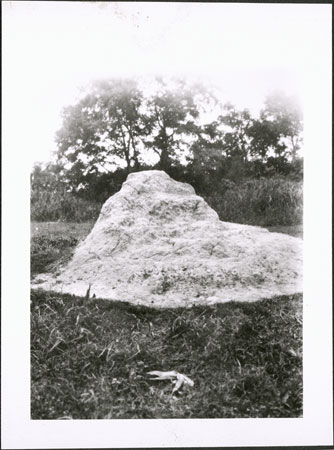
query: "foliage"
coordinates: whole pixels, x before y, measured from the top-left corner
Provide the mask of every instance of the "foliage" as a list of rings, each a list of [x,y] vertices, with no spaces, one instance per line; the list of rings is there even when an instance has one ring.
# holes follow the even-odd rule
[[[37,196],[35,192],[31,199],[31,220],[43,222],[46,221],[68,221],[83,222],[97,219],[102,205],[99,203],[79,198],[69,193],[49,192],[45,191]]]
[[[265,106],[261,111],[259,118],[254,118],[247,109],[239,110],[229,102],[223,106],[223,114],[219,115],[217,119],[202,128],[198,139],[191,145],[192,158],[190,158],[193,170],[202,171],[207,171],[210,176],[219,176],[236,181],[241,181],[248,177],[264,176],[269,177],[277,174],[288,175],[295,172],[300,160],[298,153],[302,142],[301,135],[303,126],[302,121],[302,114],[299,106],[295,99],[278,92],[268,95],[265,101]],[[298,172],[300,180],[302,177],[301,168],[299,164]]]
[[[219,173],[220,177],[240,180],[253,175],[254,162],[264,166],[260,176],[271,176],[275,174],[289,174],[292,163],[297,159],[301,143],[302,121],[301,111],[295,99],[282,93],[273,93],[267,96],[259,118],[254,118],[247,109],[239,110],[229,102],[222,106],[209,89],[200,84],[191,85],[180,79],[167,80],[157,77],[148,87],[133,79],[116,79],[97,81],[91,84],[77,103],[64,109],[62,128],[57,132],[58,162],[62,167],[68,183],[75,190],[89,190],[95,178],[105,176],[110,179],[109,175],[117,169],[125,168],[126,173],[153,167],[167,171],[179,165],[184,169],[190,164],[192,172]],[[203,113],[211,112],[212,121],[205,122]],[[217,115],[213,117],[215,106]]]
[[[48,164],[44,169],[39,165],[35,165],[31,178],[31,220],[38,221],[76,221],[78,222],[96,219],[100,211],[101,204],[95,201],[94,202],[81,198],[76,197],[73,193],[67,191],[66,183],[63,180],[59,171],[59,165]]]
[[[262,177],[263,171],[276,173],[275,168],[256,164],[256,160],[252,165],[247,166],[247,170],[254,172],[261,177],[257,179],[245,176],[244,167],[239,160],[229,159],[224,168],[209,169],[204,165],[202,170],[194,170],[193,166],[172,166],[166,171],[169,175],[178,181],[186,182],[192,184],[198,194],[204,197],[209,204],[219,215],[221,220],[262,226],[283,225],[294,225],[302,223],[303,209],[303,200],[302,183],[298,174],[298,159],[294,162],[296,169],[296,180],[291,174],[287,177],[278,176]],[[102,205],[104,201],[119,190],[126,177],[126,171],[119,169],[113,175],[107,174],[93,177],[83,197],[76,193],[67,192],[61,183],[50,190],[44,182],[45,189],[33,182],[31,200],[31,219],[37,221],[66,221],[83,222],[97,219]],[[222,177],[226,171],[229,178]]]
[[[41,163],[36,163],[33,168],[31,175],[31,186],[32,192],[37,195],[44,192],[49,192],[57,190],[59,191],[65,189],[65,184],[61,175],[62,171],[62,167],[58,164],[50,162],[43,167]]]
[[[109,173],[117,168],[125,166],[127,172],[141,169],[145,163],[144,155],[151,149],[158,157],[158,167],[164,170],[168,168],[174,160],[179,161],[185,151],[186,138],[196,135],[198,127],[195,122],[199,115],[198,98],[207,103],[208,92],[200,86],[190,88],[184,81],[174,79],[174,88],[168,87],[163,79],[157,77],[151,88],[151,92],[146,95],[135,79],[117,79],[98,81],[91,84],[77,103],[64,109],[63,114],[63,124],[56,136],[58,147],[58,162],[65,170],[68,180],[73,187],[87,186],[91,180],[91,176],[96,176],[100,173]]]
[[[291,224],[300,223],[302,206],[300,183],[303,178],[303,160],[297,154],[301,145],[302,119],[301,109],[295,99],[281,93],[275,93],[268,95],[259,117],[255,119],[248,110],[239,110],[228,102],[222,107],[209,89],[198,84],[191,86],[184,81],[157,78],[148,87],[132,79],[118,79],[98,81],[91,84],[77,103],[64,109],[62,128],[57,132],[58,152],[57,163],[49,163],[44,167],[37,164],[32,173],[31,215],[33,220],[67,220],[78,221],[93,220],[97,217],[101,204],[110,196],[118,192],[130,171],[162,169],[175,179],[192,184],[198,194],[204,196],[225,220],[236,220],[243,223],[256,223],[260,217],[260,224]],[[263,193],[268,199],[259,201],[259,188],[269,189],[275,185],[279,190],[273,194]],[[205,123],[203,113],[212,112],[214,106],[223,112]],[[281,177],[280,183],[269,179]],[[233,189],[226,190],[228,181]],[[244,189],[249,181],[252,188]],[[255,181],[264,178],[269,181]]]
[[[214,193],[204,196],[208,203],[216,210],[220,217],[220,219],[224,221],[264,226],[283,225],[294,225],[302,223],[303,215],[303,191],[301,182],[296,182],[280,177],[275,177],[269,179],[263,178],[256,180],[248,180],[239,185],[229,182],[225,186],[225,191],[224,195],[220,195],[219,189]]]
[[[58,160],[64,166],[69,165],[67,172],[69,177],[76,186],[85,181],[86,175],[95,175],[100,172],[110,172],[115,165],[125,162],[128,172],[132,166],[139,168],[139,152],[138,148],[143,137],[147,133],[145,121],[145,116],[140,110],[143,99],[142,93],[139,89],[135,80],[125,79],[96,81],[90,85],[87,93],[76,104],[63,109],[63,126],[57,133],[56,137],[58,145]]]
[[[168,169],[175,160],[179,161],[183,154],[187,154],[188,141],[186,137],[198,135],[199,127],[195,120],[199,117],[199,108],[195,101],[196,93],[193,88],[188,87],[184,81],[180,80],[174,81],[174,88],[169,88],[162,78],[157,78],[158,89],[148,100],[147,104],[150,133],[145,142],[147,147],[152,149],[159,157],[158,167],[163,170]]]
[[[281,92],[275,92],[268,96],[265,101],[265,107],[262,113],[262,118],[271,122],[277,126],[280,136],[283,137],[289,138],[291,147],[290,148],[292,159],[295,159],[298,151],[302,142],[300,134],[303,128],[303,117],[300,104],[299,104],[298,99],[292,96],[288,96]]]
[[[52,163],[47,163],[44,168],[41,164],[36,164],[33,169],[31,176],[31,196],[30,200],[31,212],[31,220],[36,221],[73,221],[78,222],[97,219],[102,204],[97,199],[93,200],[78,197],[67,183],[61,165]]]
[[[253,120],[253,124],[250,130],[250,135],[252,138],[252,153],[258,155],[265,159],[271,150],[274,156],[285,160],[290,159],[295,160],[299,149],[302,143],[301,134],[303,127],[303,119],[301,109],[296,98],[288,96],[281,92],[274,92],[265,98],[265,106],[262,110],[259,119]]]
[[[228,103],[224,106],[225,110],[225,114],[221,115],[218,119],[227,129],[222,135],[222,149],[224,154],[228,157],[238,158],[245,163],[249,158],[250,146],[248,131],[252,120],[249,110],[238,111],[232,104]]]

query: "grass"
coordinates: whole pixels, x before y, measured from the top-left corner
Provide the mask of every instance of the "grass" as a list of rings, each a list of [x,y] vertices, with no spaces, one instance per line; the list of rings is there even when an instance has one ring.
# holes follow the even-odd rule
[[[217,192],[205,198],[209,204],[218,214],[221,220],[232,222],[266,227],[271,226],[285,226],[298,225],[302,223],[303,213],[303,183],[294,181],[281,177],[274,178],[250,179],[239,185],[233,183],[229,183],[229,188],[222,193],[217,188]]]
[[[32,190],[31,195],[31,220],[39,222],[51,221],[82,222],[96,220],[102,207],[101,203],[80,198],[69,193],[55,190],[45,190],[40,191],[38,190]]]
[[[211,194],[203,197],[218,214],[221,220],[232,222],[268,227],[269,226],[285,226],[298,225],[302,223],[303,209],[303,183],[295,181],[282,177],[249,179],[240,184],[227,180],[222,180]],[[81,199],[69,193],[53,191],[35,191],[31,192],[31,220],[39,222],[51,221],[82,222],[95,221],[101,209],[102,203]]]
[[[31,225],[31,276],[41,273],[52,271],[58,266],[67,262],[71,257],[76,246],[81,239],[85,238],[93,226],[93,222],[81,223],[69,223],[49,222],[43,223],[33,222]]]
[[[104,300],[86,300],[81,298],[38,291],[32,291],[31,304],[31,328],[32,396],[31,415],[33,419],[54,419],[69,417],[73,419],[196,418],[268,417],[299,417],[302,411],[301,295],[284,297],[252,303],[231,303],[208,307],[157,310]],[[170,381],[151,381],[146,373],[152,370],[175,370],[190,377],[196,384],[178,396],[171,396],[172,386]]]
[[[274,232],[286,234],[290,235],[294,237],[303,238],[303,225],[295,225],[291,226],[274,226],[266,227],[269,231]]]
[[[31,228],[30,226],[31,236],[33,239],[47,236],[51,238],[63,238],[65,234],[69,238],[74,238],[78,240],[85,238],[92,228],[94,224],[93,220],[86,222],[79,223],[65,222],[31,222]]]
[[[192,418],[298,417],[302,416],[302,295],[279,297],[254,303],[228,303],[215,306],[158,310],[99,299],[89,299],[32,289],[31,298],[31,419],[58,419],[62,418],[81,419]],[[84,224],[32,224],[32,266],[36,274],[65,261],[73,251],[75,244],[87,234],[92,226],[92,222]],[[152,381],[146,373],[153,370],[175,370],[190,377],[195,384],[176,395],[171,395],[173,385],[168,381]],[[53,262],[44,265],[49,254]],[[44,254],[44,262],[38,267]]]

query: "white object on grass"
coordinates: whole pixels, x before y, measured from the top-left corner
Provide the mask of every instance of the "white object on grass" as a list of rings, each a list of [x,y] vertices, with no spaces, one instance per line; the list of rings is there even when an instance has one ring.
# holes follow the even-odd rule
[[[175,384],[174,388],[173,389],[172,394],[178,391],[184,385],[188,385],[192,387],[194,386],[194,382],[190,378],[183,374],[181,374],[173,370],[174,371],[152,371],[148,372],[149,375],[153,375],[156,377],[154,378],[149,378],[152,380],[171,380],[173,384]]]

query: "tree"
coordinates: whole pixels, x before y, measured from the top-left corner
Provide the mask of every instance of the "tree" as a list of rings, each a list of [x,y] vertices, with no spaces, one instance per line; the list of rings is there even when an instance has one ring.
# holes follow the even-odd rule
[[[113,167],[125,164],[128,172],[134,167],[138,168],[140,164],[139,159],[139,149],[142,139],[146,132],[146,123],[141,108],[143,97],[142,93],[134,80],[114,80],[97,81],[91,84],[89,91],[75,105],[65,108],[63,112],[63,126],[57,133],[56,138],[58,146],[58,158],[67,169],[68,174],[72,173],[78,184],[86,175],[92,175],[102,172],[111,172]]]
[[[190,145],[190,153],[188,160],[190,163],[191,170],[198,176],[200,175],[203,180],[217,175],[221,169],[223,158],[222,147],[221,143],[222,137],[222,133],[217,121],[210,122],[212,123],[202,125],[199,129],[197,135],[197,139]]]
[[[38,195],[46,191],[52,192],[50,191],[62,190],[66,189],[66,185],[62,176],[62,167],[59,165],[52,162],[45,163],[47,164],[36,163],[33,168],[31,175],[31,188],[32,192]]]
[[[158,155],[159,159],[158,165],[160,169],[165,170],[169,168],[174,162],[179,162],[186,153],[190,145],[191,138],[197,136],[199,131],[199,127],[196,121],[199,116],[199,108],[195,100],[196,93],[201,93],[198,88],[186,86],[185,82],[181,80],[174,80],[175,87],[169,87],[165,81],[157,77],[158,88],[156,92],[150,97],[147,104],[148,112],[148,118],[147,122],[150,133],[145,142],[146,146],[151,149]]]
[[[293,165],[297,177],[303,171],[297,156],[301,141],[302,119],[300,109],[293,98],[276,93],[268,96],[258,119],[253,118],[247,109],[239,110],[230,103],[225,104],[221,113],[210,114],[211,119],[205,124],[202,112],[207,105],[210,110],[219,103],[210,90],[200,85],[189,85],[184,80],[158,78],[146,85],[132,79],[117,79],[98,81],[90,84],[76,103],[64,109],[62,126],[56,136],[58,147],[58,163],[67,182],[73,191],[87,198],[105,198],[117,189],[129,172],[156,167],[166,171],[173,176],[194,182],[204,190],[225,178],[236,182],[248,176],[269,176],[276,172],[288,174]]]
[[[261,119],[254,119],[248,131],[248,133],[251,138],[251,148],[250,152],[254,159],[259,158],[263,161],[267,161],[269,155],[271,154],[277,157],[281,157],[285,154],[286,146],[280,142],[281,137],[276,123],[272,122],[261,116]]]
[[[183,80],[164,80],[156,77],[155,84],[149,86],[148,92],[144,91],[144,86],[132,79],[122,80],[106,80],[92,83],[77,103],[64,109],[63,114],[63,124],[56,136],[58,147],[58,160],[66,170],[68,179],[73,186],[85,186],[101,173],[114,172],[115,168],[126,167],[127,171],[139,170],[148,164],[155,164],[152,158],[144,160],[149,149],[158,156],[158,167],[163,170],[167,170],[174,164],[185,163],[190,144],[198,134],[199,126],[197,122],[200,112],[200,103],[207,102],[210,96],[202,86],[188,86]]]
[[[32,216],[36,218],[45,220],[45,216],[49,220],[56,220],[56,212],[51,211],[55,199],[62,200],[67,193],[67,186],[62,176],[62,168],[54,163],[50,162],[46,164],[36,163],[33,168],[31,175],[31,193],[30,200]],[[46,216],[43,214],[48,210]]]
[[[248,160],[250,152],[250,139],[248,132],[253,120],[248,109],[238,111],[235,106],[230,103],[226,103],[223,107],[223,111],[215,120],[200,127],[197,140],[191,145],[191,159],[192,169],[197,173],[201,172],[206,175],[206,184],[210,185],[214,178],[217,182],[223,178],[232,179],[236,181],[245,177],[247,173]]]
[[[265,98],[265,105],[260,114],[260,118],[254,121],[249,133],[252,138],[252,154],[259,155],[262,159],[268,156],[295,161],[302,142],[301,134],[303,127],[303,120],[301,108],[295,97],[289,96],[281,92],[274,92]]]
[[[197,154],[194,158],[201,161],[202,166],[211,167],[211,175],[219,179],[226,178],[237,181],[245,177],[247,172],[247,168],[250,151],[250,138],[248,134],[248,130],[252,123],[252,117],[247,109],[238,111],[235,106],[230,103],[226,103],[223,107],[223,113],[218,116],[216,120],[202,128],[200,139],[195,143],[194,148]],[[201,158],[199,156],[200,152]]]
[[[222,149],[226,156],[239,159],[244,163],[246,163],[248,159],[250,150],[250,140],[248,132],[252,122],[252,118],[249,111],[246,109],[239,111],[230,103],[224,104],[225,114],[218,117],[218,121],[222,124],[224,131],[222,138]]]

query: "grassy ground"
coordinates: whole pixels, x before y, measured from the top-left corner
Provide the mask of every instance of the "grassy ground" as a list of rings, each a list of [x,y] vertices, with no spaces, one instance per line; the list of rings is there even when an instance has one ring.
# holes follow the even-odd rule
[[[85,238],[93,226],[94,222],[76,223],[46,222],[31,222],[31,276],[49,271],[53,271],[56,267],[65,263],[70,259],[76,246],[80,240]]]
[[[290,235],[294,237],[304,238],[303,237],[303,225],[294,225],[292,226],[278,226],[264,227],[267,229],[272,232],[282,233]]]
[[[72,296],[33,290],[31,296],[31,415],[32,419],[56,419],[65,417],[74,419],[159,418],[298,417],[302,415],[302,296],[298,295],[250,303],[232,303],[203,307],[159,310],[97,299],[89,300]],[[32,273],[41,273],[69,258],[77,242],[90,231],[92,224],[39,224],[32,224]],[[194,386],[183,390],[179,395],[171,395],[173,386],[169,381],[152,381],[146,372],[153,370],[175,370],[188,376],[195,382]]]

